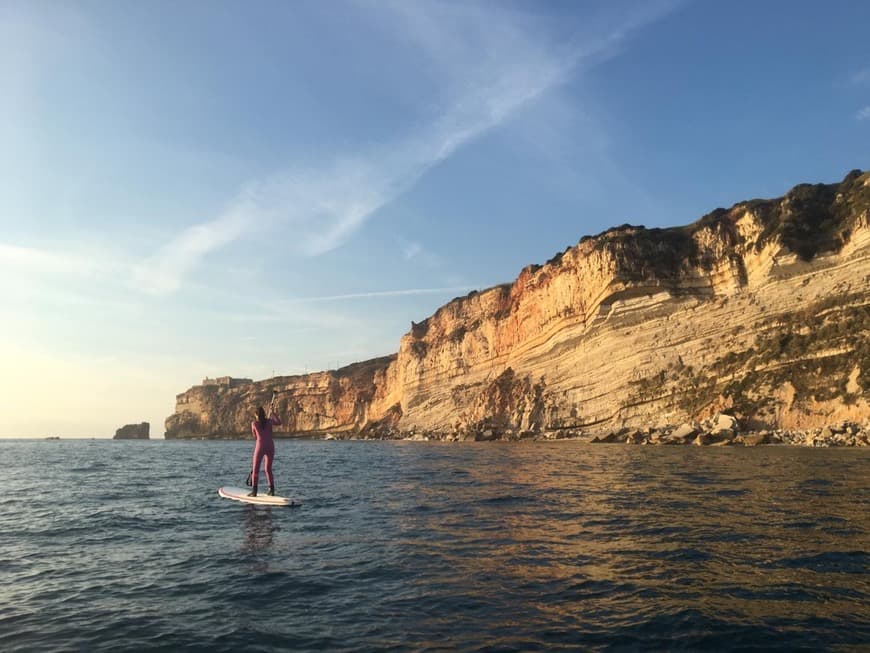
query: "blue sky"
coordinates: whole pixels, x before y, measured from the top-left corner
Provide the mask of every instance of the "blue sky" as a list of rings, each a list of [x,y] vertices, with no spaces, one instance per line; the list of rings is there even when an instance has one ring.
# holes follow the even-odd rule
[[[401,335],[452,297],[513,279],[524,265],[542,262],[585,236],[624,222],[671,227],[744,199],[779,195],[798,182],[837,181],[853,168],[870,168],[870,4],[855,2],[328,2],[6,2],[0,3],[0,270],[0,436],[107,436],[124,423],[148,420],[158,438],[177,394],[209,375],[260,377],[325,369],[396,351]]]

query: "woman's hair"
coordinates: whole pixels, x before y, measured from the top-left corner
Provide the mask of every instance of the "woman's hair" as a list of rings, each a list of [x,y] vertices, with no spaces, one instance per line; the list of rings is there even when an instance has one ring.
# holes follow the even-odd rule
[[[260,405],[257,409],[257,417],[258,423],[261,428],[265,427],[267,423],[267,419],[264,408]]]

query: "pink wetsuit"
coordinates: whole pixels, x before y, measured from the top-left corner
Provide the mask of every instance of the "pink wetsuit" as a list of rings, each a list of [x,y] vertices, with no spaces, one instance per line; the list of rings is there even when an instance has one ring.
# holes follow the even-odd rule
[[[253,457],[252,474],[251,478],[253,486],[257,486],[261,461],[265,458],[265,472],[269,486],[274,486],[272,470],[272,466],[274,455],[274,445],[272,429],[273,425],[280,425],[282,421],[277,417],[271,417],[267,421],[264,427],[260,427],[259,422],[255,420],[251,425],[251,429],[256,441]]]

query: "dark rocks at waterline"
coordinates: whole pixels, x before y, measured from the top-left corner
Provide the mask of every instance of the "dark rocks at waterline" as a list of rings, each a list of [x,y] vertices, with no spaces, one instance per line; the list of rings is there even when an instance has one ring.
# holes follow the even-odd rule
[[[591,443],[618,443],[648,445],[671,445],[690,444],[702,446],[743,446],[782,445],[824,447],[857,447],[870,446],[870,421],[861,424],[845,422],[807,430],[779,430],[741,431],[737,418],[724,414],[719,414],[712,419],[701,422],[638,430],[625,430],[591,438]]]
[[[709,420],[637,430],[628,429],[597,435],[588,434],[579,429],[564,429],[540,431],[524,431],[508,427],[498,428],[491,425],[467,431],[448,432],[420,429],[401,430],[394,427],[358,432],[350,431],[325,433],[320,436],[328,440],[389,440],[455,442],[490,442],[576,440],[584,442],[665,446],[682,445],[713,446],[745,446],[780,445],[826,447],[857,447],[870,446],[870,421],[863,423],[843,422],[809,430],[743,430],[736,418],[726,414],[718,414]]]
[[[808,430],[751,430],[743,428],[736,417],[722,413],[708,420],[643,429],[625,429],[608,433],[590,433],[578,428],[563,428],[543,430],[523,430],[510,425],[498,425],[484,422],[471,429],[446,431],[425,429],[400,429],[394,425],[382,422],[373,427],[360,430],[325,430],[315,433],[295,434],[277,433],[278,438],[303,438],[333,440],[398,440],[422,442],[504,442],[572,440],[591,443],[613,443],[663,446],[686,445],[711,446],[744,446],[779,445],[829,447],[857,447],[870,446],[870,419],[863,423],[843,422]],[[194,439],[237,439],[244,436],[229,435],[189,438]]]
[[[139,424],[128,424],[116,430],[116,432],[113,439],[149,439],[150,425],[148,422],[143,422]]]

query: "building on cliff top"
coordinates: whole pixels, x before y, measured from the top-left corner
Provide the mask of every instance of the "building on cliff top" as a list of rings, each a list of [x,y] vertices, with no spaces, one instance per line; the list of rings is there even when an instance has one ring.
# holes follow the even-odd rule
[[[212,379],[207,377],[203,379],[201,386],[215,386],[231,388],[253,383],[253,379],[243,378],[236,378],[228,376],[223,376]]]

